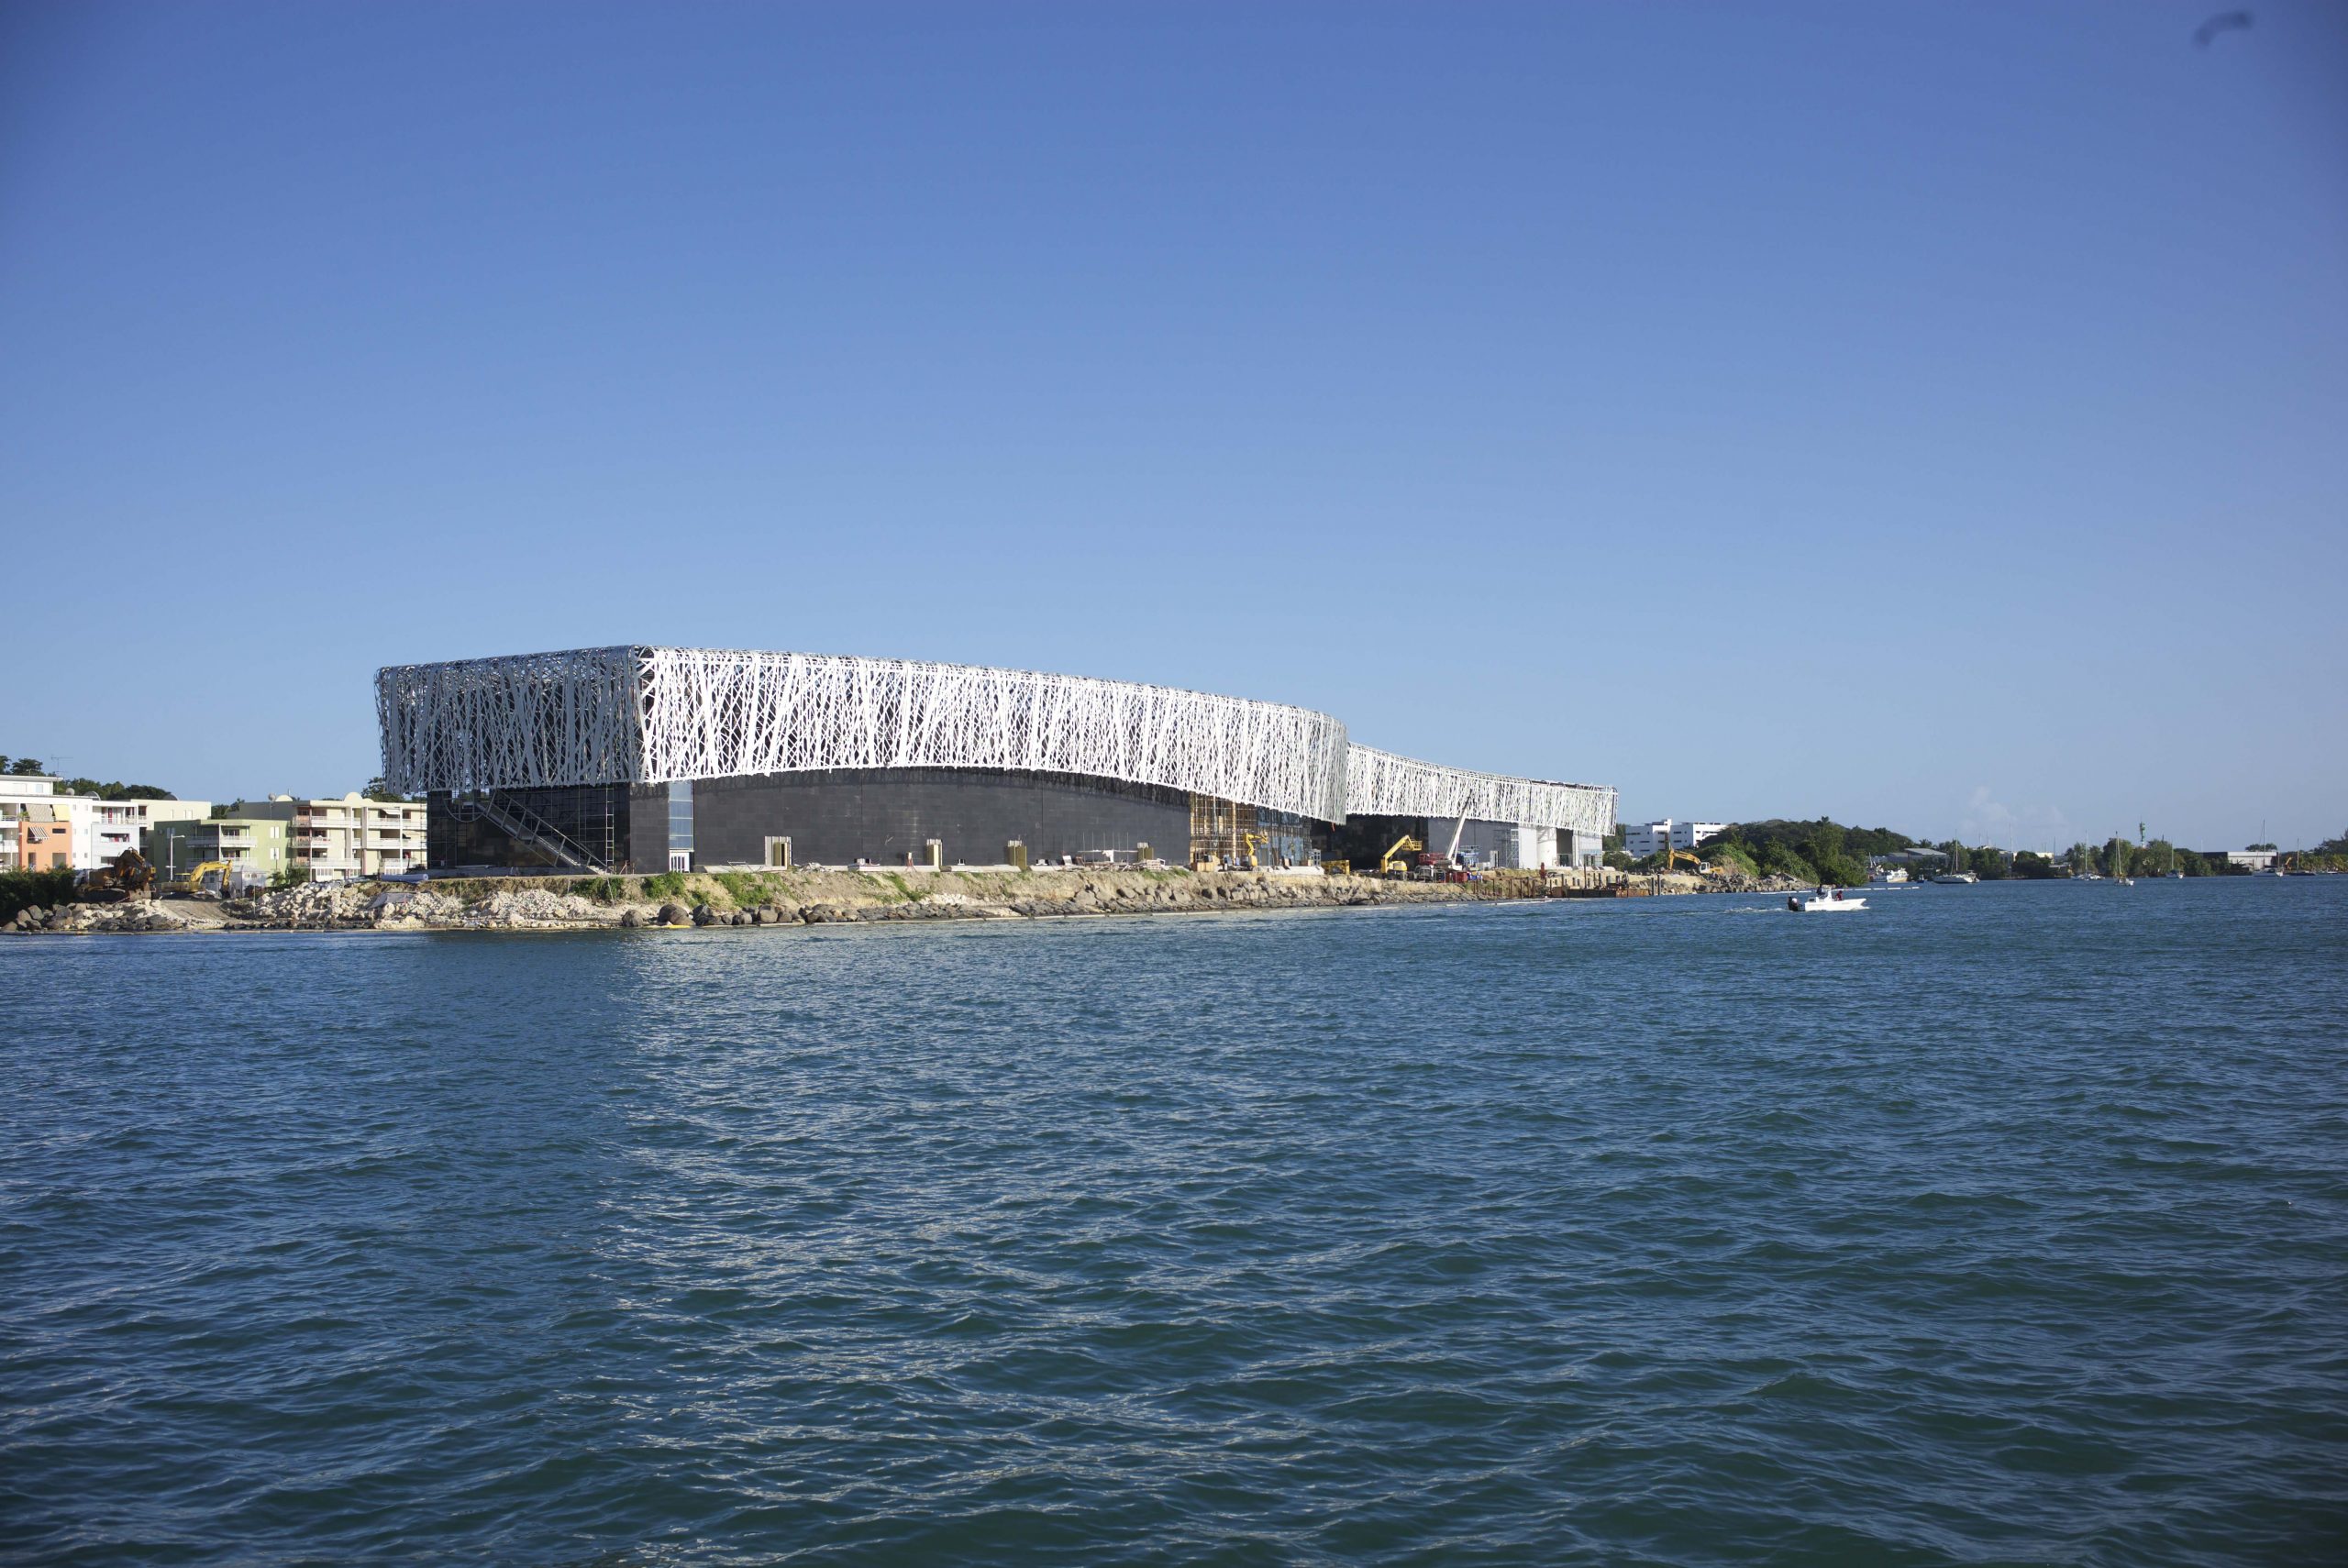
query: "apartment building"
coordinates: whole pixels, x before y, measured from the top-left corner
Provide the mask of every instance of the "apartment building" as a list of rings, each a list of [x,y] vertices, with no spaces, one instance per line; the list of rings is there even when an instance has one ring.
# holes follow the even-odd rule
[[[137,849],[152,858],[150,835],[154,822],[204,818],[211,813],[210,802],[138,800],[104,801],[94,797],[57,793],[54,777],[0,776],[0,867],[91,869],[112,863],[127,851]]]
[[[69,810],[62,800],[17,799],[0,802],[0,818],[5,818],[6,865],[12,868],[26,870],[68,869],[72,867],[73,831]]]
[[[196,821],[166,821],[150,828],[150,861],[166,878],[183,876],[194,867],[213,861],[220,861],[264,878],[272,878],[287,867],[290,819],[266,815],[237,814],[238,806],[221,808],[224,814]]]
[[[341,797],[293,801],[291,849],[294,867],[306,870],[313,880],[394,874],[425,868],[426,853],[426,806],[424,802],[374,801],[353,792]]]
[[[142,829],[136,801],[113,801],[67,797],[73,804],[76,835],[74,866],[78,870],[113,864],[124,853],[141,849]]]
[[[1670,819],[1662,819],[1641,824],[1624,824],[1624,851],[1634,860],[1660,853],[1666,846],[1690,851],[1724,831],[1728,824],[1718,823],[1680,822]]]
[[[152,830],[158,823],[201,820],[212,815],[213,804],[205,801],[170,801],[138,800],[121,803],[133,809],[139,834],[138,847],[152,860],[150,849]]]

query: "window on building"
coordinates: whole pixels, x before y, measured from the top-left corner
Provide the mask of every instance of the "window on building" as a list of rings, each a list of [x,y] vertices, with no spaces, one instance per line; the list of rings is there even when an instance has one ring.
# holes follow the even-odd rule
[[[690,780],[679,780],[668,784],[668,846],[672,859],[680,851],[689,855],[695,848],[692,788]]]

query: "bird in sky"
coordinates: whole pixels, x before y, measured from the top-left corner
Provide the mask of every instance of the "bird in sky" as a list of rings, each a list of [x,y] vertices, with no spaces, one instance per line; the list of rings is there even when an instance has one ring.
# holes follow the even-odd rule
[[[2231,30],[2249,30],[2253,25],[2253,16],[2248,10],[2235,10],[2213,15],[2198,28],[2194,35],[2197,47],[2207,49],[2219,35]]]

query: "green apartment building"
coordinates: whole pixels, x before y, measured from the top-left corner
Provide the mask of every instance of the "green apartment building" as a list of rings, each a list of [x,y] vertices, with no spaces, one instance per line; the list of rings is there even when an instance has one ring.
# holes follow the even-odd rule
[[[246,814],[241,804],[219,809],[222,813],[205,819],[156,823],[150,828],[150,860],[165,878],[185,875],[193,867],[215,860],[247,868],[263,878],[275,878],[289,865],[290,809],[286,816]],[[266,812],[266,803],[254,809]]]

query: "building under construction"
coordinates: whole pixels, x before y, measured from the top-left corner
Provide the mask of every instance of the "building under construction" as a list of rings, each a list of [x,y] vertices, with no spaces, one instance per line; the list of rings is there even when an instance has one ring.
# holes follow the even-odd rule
[[[797,864],[1038,864],[1065,858],[1308,865],[1332,854],[1360,861],[1404,835],[1487,865],[1528,867],[1593,863],[1614,816],[1614,790],[1492,775],[1411,759],[1353,744],[1338,719],[1301,708],[1146,685],[983,668],[810,655],[628,646],[387,668],[376,679],[384,778],[396,788],[430,796],[428,864],[436,871],[492,868],[626,872]]]

